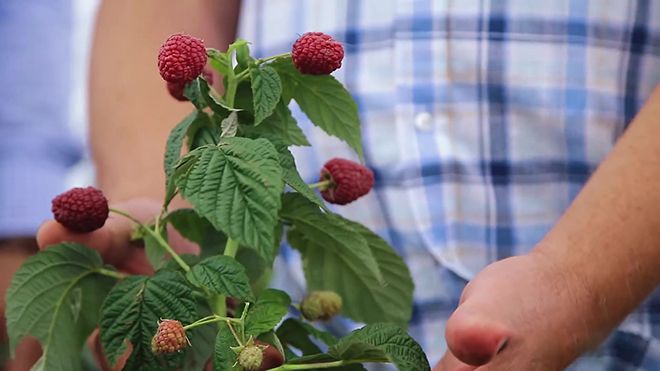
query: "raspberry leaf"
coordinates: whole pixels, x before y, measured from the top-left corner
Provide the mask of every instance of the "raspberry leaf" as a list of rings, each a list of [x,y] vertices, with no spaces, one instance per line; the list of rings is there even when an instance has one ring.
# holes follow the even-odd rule
[[[200,120],[197,120],[191,124],[186,134],[186,138],[189,151],[208,144],[217,144],[217,141],[221,138],[220,124],[223,118],[218,115],[213,113],[210,119],[205,118]]]
[[[212,226],[208,220],[200,216],[192,209],[178,209],[168,213],[165,222],[169,223],[186,239],[197,244],[201,250],[200,256],[204,258],[222,253],[222,249],[226,243],[226,237],[223,233],[218,231]]]
[[[232,137],[236,136],[238,125],[238,117],[236,112],[231,112],[228,117],[222,120],[221,125],[221,137]]]
[[[236,55],[237,66],[235,72],[237,73],[242,71],[248,68],[248,67],[254,60],[250,55],[249,47],[247,41],[240,39],[238,41],[238,45],[234,46],[235,51]],[[237,44],[237,43],[236,42],[232,45]]]
[[[266,117],[270,116],[280,100],[282,90],[282,86],[280,78],[276,71],[272,67],[268,66],[261,68],[253,64],[250,68],[250,75],[254,109],[254,125],[259,125]]]
[[[63,243],[51,247],[28,259],[15,274],[7,291],[6,306],[6,316],[12,354],[20,341],[26,334],[36,337],[42,345],[43,353],[33,370],[75,371],[82,369],[80,354],[85,341],[98,322],[102,303],[115,280],[99,273],[103,266],[101,258],[97,252],[75,243]]]
[[[301,251],[308,290],[334,290],[342,297],[344,304],[342,314],[355,320],[367,323],[384,322],[394,322],[405,326],[411,315],[413,283],[407,267],[403,261],[385,241],[361,225],[334,214],[324,214],[313,204],[296,194],[286,194],[283,198],[282,218],[293,221],[294,229],[289,231],[288,239],[292,246]]]
[[[184,157],[177,166],[176,183],[181,193],[194,207],[199,214],[208,219],[215,228],[222,231],[229,237],[258,250],[267,261],[273,261],[273,231],[277,221],[277,214],[281,204],[280,196],[283,189],[282,170],[279,164],[279,157],[273,145],[266,139],[252,139],[237,137],[232,138],[223,138],[217,146],[210,145],[198,148]]]
[[[202,110],[207,106],[207,102],[201,90],[201,83],[206,81],[201,77],[197,77],[196,79],[187,83],[184,88],[183,95],[194,105],[197,110]]]
[[[286,94],[290,94],[314,125],[318,126],[328,134],[335,136],[349,144],[358,154],[363,159],[363,153],[361,139],[360,122],[356,103],[344,86],[331,75],[310,75],[302,74],[294,67],[290,58],[281,58],[270,65],[278,71],[285,87]]]
[[[245,321],[245,332],[249,335],[257,336],[261,334],[272,330],[282,319],[288,312],[288,308],[291,302],[290,297],[285,292],[274,289],[266,289],[260,295],[253,307],[250,308]]]
[[[171,357],[156,357],[151,350],[151,340],[155,333],[160,319],[176,319],[185,324],[193,321],[196,316],[197,307],[192,297],[192,291],[183,276],[177,272],[164,270],[151,277],[141,276],[131,276],[120,283],[110,292],[103,305],[101,324],[101,341],[107,358],[110,364],[114,365],[119,357],[126,349],[126,343],[130,342],[133,348],[124,370],[172,370],[181,362],[181,358],[178,354]]]
[[[286,147],[278,145],[277,148],[279,153],[280,165],[283,170],[283,178],[286,183],[287,184],[296,191],[309,200],[313,202],[325,210],[328,210],[324,202],[309,186],[302,178],[299,173],[295,164],[295,160],[292,154]]]
[[[313,326],[296,318],[289,318],[282,323],[278,328],[276,333],[281,342],[285,345],[291,346],[302,351],[304,356],[305,355],[317,354],[322,352],[316,343],[311,339],[313,338],[321,341],[327,345],[331,346],[337,343],[337,339],[330,333],[320,330]]]
[[[342,339],[328,350],[328,354],[333,357],[348,362],[391,362],[401,371],[421,371],[430,370],[430,365],[420,345],[402,329],[392,324],[380,323],[366,326],[353,332]]]
[[[207,48],[207,55],[209,59],[211,66],[222,76],[228,76],[233,73],[231,55],[229,52],[220,52],[219,50],[212,48]]]
[[[180,157],[184,138],[189,129],[194,125],[205,125],[204,122],[208,122],[208,116],[203,112],[195,110],[174,127],[170,133],[167,141],[164,159],[164,169],[166,176],[166,190],[165,205],[168,205],[171,200],[174,196],[176,190],[172,177],[175,171],[175,166]]]
[[[198,287],[205,287],[217,294],[225,295],[239,299],[253,301],[253,296],[249,280],[247,276],[245,268],[237,261],[233,258],[228,256],[215,256],[206,259],[193,267],[185,276]]]
[[[304,133],[300,128],[286,104],[281,100],[276,106],[272,114],[263,120],[262,124],[258,126],[248,125],[244,125],[240,126],[240,130],[245,136],[253,138],[263,137],[274,143],[280,143],[286,146],[294,145],[297,146],[311,146]]]
[[[233,366],[236,364],[237,354],[230,348],[238,346],[238,344],[226,323],[219,323],[219,330],[216,337],[215,343],[214,362],[213,361],[214,371],[224,371],[239,370]]]
[[[373,279],[376,283],[383,282],[383,278],[375,258],[366,241],[362,235],[351,228],[347,228],[345,224],[340,222],[338,218],[329,213],[323,213],[320,208],[299,194],[293,193],[283,194],[283,206],[280,216],[286,220],[292,222],[295,228],[289,231],[289,237],[294,236],[293,240],[290,239],[292,246],[301,251],[306,264],[305,269],[308,274],[314,276],[316,285],[313,289],[321,289],[334,290],[334,287],[318,287],[323,285],[323,271],[337,269],[348,270],[364,280]],[[312,254],[312,250],[321,250],[338,259],[335,263],[343,267],[323,267],[322,263],[318,268],[315,264],[320,262],[310,262],[314,266],[309,266],[308,254]],[[362,295],[358,292],[354,292],[357,296]]]

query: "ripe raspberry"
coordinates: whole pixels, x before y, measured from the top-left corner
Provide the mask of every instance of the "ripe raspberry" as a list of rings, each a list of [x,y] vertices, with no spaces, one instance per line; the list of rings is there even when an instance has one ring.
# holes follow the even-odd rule
[[[93,231],[102,227],[108,217],[109,211],[107,200],[101,191],[93,187],[85,188],[74,188],[55,197],[52,201],[52,210],[55,220],[71,231],[76,232],[84,233]]]
[[[313,291],[301,302],[300,306],[303,316],[310,321],[321,320],[327,321],[339,313],[342,307],[342,299],[337,293],[330,291]]]
[[[190,343],[185,333],[185,330],[180,322],[176,320],[165,319],[158,323],[158,328],[151,342],[151,349],[154,354],[161,354],[178,352],[187,347]]]
[[[310,32],[304,34],[293,44],[292,51],[292,58],[295,66],[301,73],[317,75],[327,75],[341,67],[342,60],[344,56],[344,51],[341,44],[328,35],[320,32]]]
[[[207,56],[205,47],[203,41],[188,35],[182,34],[174,34],[169,37],[161,47],[158,56],[158,65],[160,73],[164,80],[175,83],[185,83],[193,80],[202,73],[202,71],[207,62]]]
[[[326,163],[321,171],[320,181],[330,180],[330,186],[321,190],[321,194],[325,200],[331,203],[342,205],[348,204],[366,194],[370,191],[374,183],[374,176],[372,171],[363,165],[345,159],[335,158]]]
[[[171,96],[180,101],[188,101],[188,99],[184,96],[184,92],[187,82],[166,82],[167,89]],[[210,69],[204,68],[202,74],[204,78],[205,78],[209,85],[213,85],[213,74]]]

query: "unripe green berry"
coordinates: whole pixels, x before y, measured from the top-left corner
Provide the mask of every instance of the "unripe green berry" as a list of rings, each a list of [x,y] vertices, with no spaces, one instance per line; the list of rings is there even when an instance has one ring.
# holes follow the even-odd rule
[[[248,371],[254,371],[259,370],[263,360],[263,348],[257,345],[248,345],[239,352],[237,360],[239,365],[244,369]]]
[[[340,312],[342,307],[342,299],[337,293],[330,291],[313,291],[303,300],[300,306],[303,316],[310,321],[321,320],[329,320]]]

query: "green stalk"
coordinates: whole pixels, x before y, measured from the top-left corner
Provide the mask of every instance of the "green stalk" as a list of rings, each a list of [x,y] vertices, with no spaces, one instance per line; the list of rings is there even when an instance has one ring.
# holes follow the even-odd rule
[[[328,179],[324,180],[311,184],[307,185],[312,189],[317,188],[322,191],[327,189],[328,188],[332,185],[332,181]]]
[[[188,325],[184,326],[184,330],[187,330],[204,325],[217,322],[231,322],[240,323],[242,320],[238,319],[226,317],[216,315],[212,315],[207,317],[202,318]]]
[[[96,272],[102,275],[103,275],[121,280],[126,278],[130,275],[123,273],[103,268],[100,268],[96,270]]]
[[[118,209],[110,208],[110,211],[117,214],[125,217],[137,224],[149,233],[159,244],[166,252],[168,252],[181,268],[186,272],[190,271],[190,268],[163,238],[160,234],[160,231],[155,231],[145,225],[144,224],[127,213]]]
[[[283,365],[276,368],[270,369],[270,371],[293,370],[318,369],[337,367],[350,364],[351,363],[341,360],[339,361],[328,362],[322,363],[300,364],[295,364]]]

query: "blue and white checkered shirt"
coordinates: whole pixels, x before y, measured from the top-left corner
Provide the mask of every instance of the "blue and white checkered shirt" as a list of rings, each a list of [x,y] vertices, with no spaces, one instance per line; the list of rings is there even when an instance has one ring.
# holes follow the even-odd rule
[[[295,38],[307,31],[324,31],[344,43],[346,54],[343,67],[335,74],[355,96],[360,108],[366,163],[376,174],[376,187],[368,196],[337,211],[372,228],[391,242],[409,265],[416,285],[410,333],[424,346],[432,364],[445,352],[444,323],[457,304],[463,285],[490,262],[529,251],[556,222],[660,80],[660,1],[586,0],[529,1],[447,0],[244,0],[240,36],[252,41],[252,49],[261,57],[288,51]],[[660,295],[655,295],[631,315],[600,349],[577,362],[573,369],[616,370],[660,370]],[[316,181],[321,164],[334,156],[356,158],[346,145],[313,127],[296,108],[293,109],[314,147],[296,149],[297,164],[307,181]],[[280,284],[302,291],[304,281],[296,253],[286,248],[278,264],[288,266],[287,275],[278,278]]]

